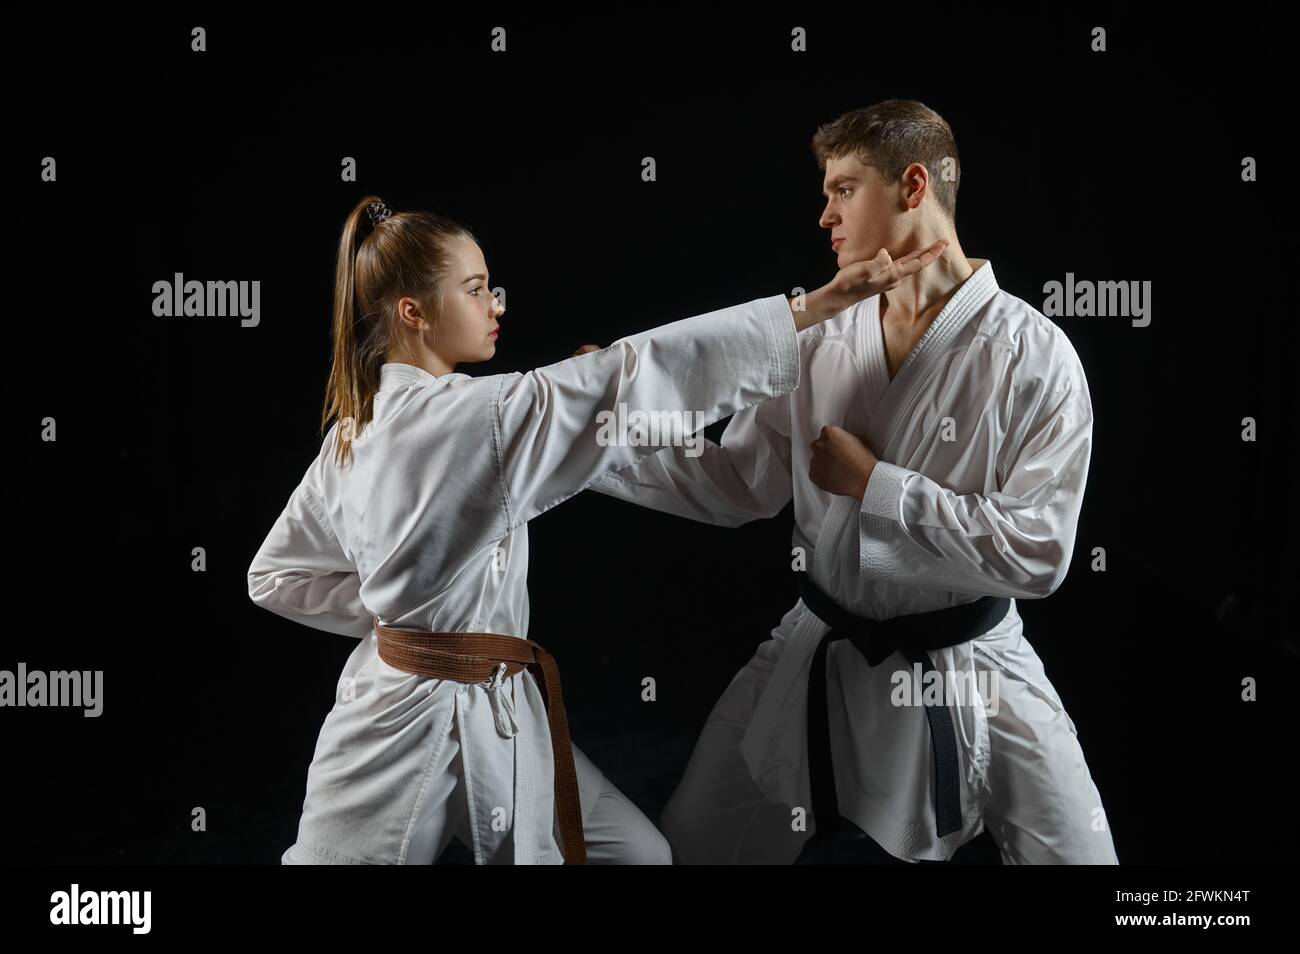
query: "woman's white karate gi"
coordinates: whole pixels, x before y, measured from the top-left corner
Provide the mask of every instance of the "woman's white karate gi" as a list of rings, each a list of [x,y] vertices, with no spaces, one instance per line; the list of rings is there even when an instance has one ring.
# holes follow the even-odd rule
[[[599,446],[596,414],[625,402],[630,409],[699,409],[712,422],[759,400],[790,392],[799,383],[795,329],[785,297],[776,296],[665,326],[532,372],[478,377],[457,373],[437,377],[410,364],[384,363],[373,422],[356,437],[352,469],[340,474],[331,461],[335,424],[248,570],[251,599],[268,609],[320,629],[361,638],[341,674],[337,700],[324,723],[311,767],[297,844],[286,851],[283,861],[428,864],[456,832],[468,833],[476,862],[557,863],[562,861],[552,824],[553,762],[545,707],[533,675],[525,669],[497,686],[467,685],[404,673],[378,658],[371,614],[393,627],[529,636],[527,520],[581,491],[601,473],[652,451],[653,447]],[[657,834],[574,746],[585,822],[604,794],[611,826],[642,830],[642,860],[655,860]],[[502,732],[496,712],[514,713]],[[599,846],[589,845],[589,860],[599,860]]]

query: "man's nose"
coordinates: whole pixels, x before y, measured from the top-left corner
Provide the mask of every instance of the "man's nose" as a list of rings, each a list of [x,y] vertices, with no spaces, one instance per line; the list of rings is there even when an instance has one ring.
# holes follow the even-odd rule
[[[819,220],[820,227],[825,228],[831,228],[837,223],[837,217],[833,215],[829,208],[823,212]]]

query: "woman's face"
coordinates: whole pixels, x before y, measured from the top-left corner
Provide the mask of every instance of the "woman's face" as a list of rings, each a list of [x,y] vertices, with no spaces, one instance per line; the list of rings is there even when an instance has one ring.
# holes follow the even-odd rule
[[[427,343],[432,350],[453,366],[459,362],[477,362],[489,360],[496,352],[498,320],[505,311],[490,290],[488,271],[480,248],[473,240],[463,239],[452,244],[450,268],[442,283],[440,313]]]

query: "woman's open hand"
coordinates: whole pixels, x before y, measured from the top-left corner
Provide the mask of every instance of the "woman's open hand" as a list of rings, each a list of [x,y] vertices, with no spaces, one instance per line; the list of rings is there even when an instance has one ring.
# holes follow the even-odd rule
[[[852,263],[839,270],[835,278],[824,287],[828,294],[828,300],[837,311],[845,309],[860,301],[894,288],[906,278],[937,260],[948,245],[947,240],[940,240],[925,249],[916,250],[896,260],[892,259],[887,250],[882,247],[876,257],[869,261]]]

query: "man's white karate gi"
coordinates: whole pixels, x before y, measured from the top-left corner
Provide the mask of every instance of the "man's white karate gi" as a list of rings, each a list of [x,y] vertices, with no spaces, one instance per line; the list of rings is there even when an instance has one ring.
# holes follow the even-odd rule
[[[794,540],[814,581],[843,607],[860,616],[882,619],[966,603],[988,594],[1013,598],[1007,617],[981,639],[928,654],[937,668],[956,677],[987,671],[1000,682],[996,714],[979,704],[950,705],[961,761],[962,827],[941,839],[936,834],[933,755],[924,708],[891,705],[894,671],[910,666],[896,653],[874,668],[848,640],[829,645],[827,698],[839,810],[898,859],[943,861],[987,825],[1008,863],[1116,863],[1104,810],[1070,718],[1025,635],[1014,600],[1047,597],[1061,584],[1069,566],[1091,452],[1092,408],[1083,367],[1064,333],[1027,303],[999,289],[989,261],[972,258],[975,266],[890,380],[877,295],[798,335],[804,384],[795,392],[737,413],[720,441],[695,458],[669,448],[593,483],[592,490],[667,512],[726,527],[775,515],[794,497]],[[795,830],[796,808],[811,812],[805,730],[808,665],[827,627],[798,601],[730,684],[712,711],[661,823],[679,862],[791,863],[812,830]],[[828,494],[809,480],[810,444],[829,423],[863,435],[879,459],[862,499]]]

